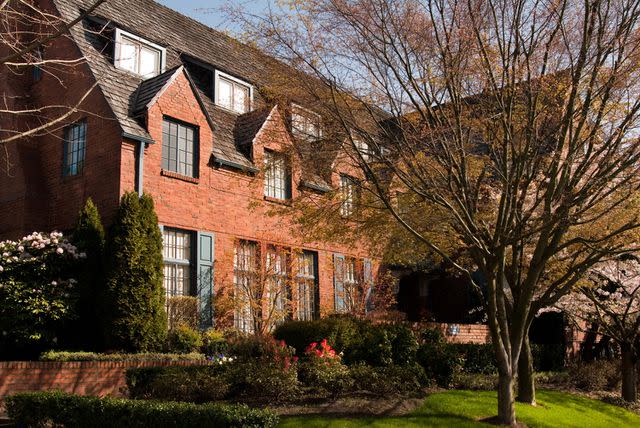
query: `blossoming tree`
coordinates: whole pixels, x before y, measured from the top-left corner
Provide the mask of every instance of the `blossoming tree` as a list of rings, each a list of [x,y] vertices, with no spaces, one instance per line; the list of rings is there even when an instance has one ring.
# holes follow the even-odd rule
[[[592,326],[597,327],[599,333],[608,336],[619,345],[621,353],[622,387],[621,393],[623,398],[628,401],[636,401],[636,373],[635,366],[639,356],[640,330],[640,259],[634,255],[624,255],[619,258],[602,262],[592,268],[590,279],[590,284],[584,285],[574,292],[561,298],[556,304],[555,308],[563,311],[572,319],[577,328],[583,329]]]

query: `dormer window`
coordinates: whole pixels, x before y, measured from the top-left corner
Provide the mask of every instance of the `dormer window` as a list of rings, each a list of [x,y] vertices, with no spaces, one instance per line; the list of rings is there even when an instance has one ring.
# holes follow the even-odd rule
[[[253,90],[251,85],[243,81],[216,70],[215,75],[215,101],[217,105],[240,114],[250,111],[252,102]]]
[[[309,140],[319,140],[322,136],[322,119],[320,115],[312,111],[298,105],[292,104],[291,121],[291,125],[294,136]]]
[[[166,50],[158,45],[150,42],[139,37],[116,28],[115,43],[114,65],[118,68],[137,74],[145,78],[149,78],[158,75],[163,71],[165,60]]]

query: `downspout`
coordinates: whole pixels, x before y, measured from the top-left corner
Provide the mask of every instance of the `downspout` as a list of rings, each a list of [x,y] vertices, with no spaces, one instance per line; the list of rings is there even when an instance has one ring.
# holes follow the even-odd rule
[[[138,193],[139,197],[141,197],[143,193],[143,175],[144,155],[144,151],[147,144],[143,141],[139,141],[138,150],[137,162],[136,175],[136,189]]]

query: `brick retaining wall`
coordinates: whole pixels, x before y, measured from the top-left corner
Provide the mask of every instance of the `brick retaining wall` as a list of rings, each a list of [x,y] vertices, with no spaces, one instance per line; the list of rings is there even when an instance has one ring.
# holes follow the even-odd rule
[[[124,396],[126,388],[126,369],[139,367],[203,365],[208,363],[204,360],[198,360],[190,361],[110,361],[54,362],[32,361],[0,362],[0,401],[6,396],[14,393],[28,391],[58,390],[83,395],[106,396]]]
[[[488,326],[480,324],[460,324],[438,323],[426,323],[426,327],[435,328],[441,330],[448,342],[455,343],[487,344],[491,342],[491,336]]]

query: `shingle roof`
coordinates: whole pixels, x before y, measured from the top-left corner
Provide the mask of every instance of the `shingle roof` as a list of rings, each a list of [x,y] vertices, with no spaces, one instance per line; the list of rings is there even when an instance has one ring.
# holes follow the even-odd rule
[[[211,150],[214,158],[247,170],[255,170],[246,147],[247,142],[259,129],[261,119],[266,120],[265,112],[270,111],[259,97],[259,91],[254,91],[254,101],[258,111],[238,115],[215,105],[211,83],[207,81],[206,73],[199,73],[192,69],[195,65],[184,59],[195,58],[202,65],[225,72],[246,81],[259,89],[274,68],[284,66],[255,48],[244,44],[220,32],[151,0],[108,0],[99,6],[92,17],[71,29],[71,34],[78,45],[124,133],[144,139],[151,138],[141,121],[135,117],[170,80],[182,65],[195,90],[201,105],[213,127],[214,139]],[[113,27],[133,33],[166,48],[166,72],[145,81],[138,76],[113,66]],[[53,0],[63,18],[68,21],[76,17],[90,6],[94,0]],[[107,24],[107,31],[102,34],[96,31],[96,21],[100,30]]]
[[[141,82],[137,90],[131,112],[135,115],[145,110],[154,99],[160,94],[161,94],[164,88],[170,85],[178,74],[184,70],[183,66],[177,66],[162,73],[154,77]]]

